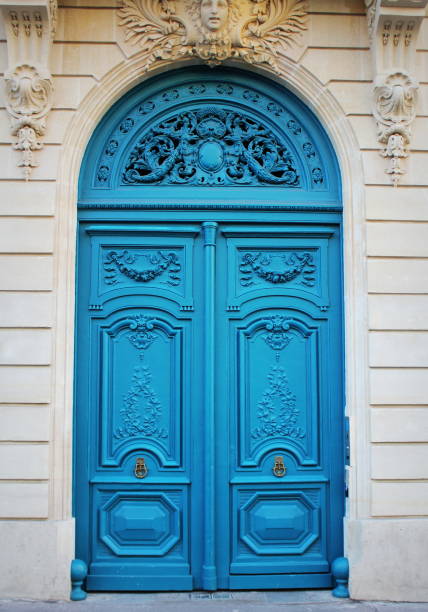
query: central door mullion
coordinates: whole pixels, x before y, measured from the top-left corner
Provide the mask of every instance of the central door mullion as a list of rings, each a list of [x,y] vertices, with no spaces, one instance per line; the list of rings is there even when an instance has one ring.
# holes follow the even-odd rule
[[[204,433],[204,544],[202,576],[202,589],[211,591],[217,589],[217,573],[215,553],[215,403],[215,283],[216,261],[216,239],[218,223],[213,222],[202,223],[204,242],[204,347],[204,390],[203,394],[204,402],[204,417],[203,421]]]

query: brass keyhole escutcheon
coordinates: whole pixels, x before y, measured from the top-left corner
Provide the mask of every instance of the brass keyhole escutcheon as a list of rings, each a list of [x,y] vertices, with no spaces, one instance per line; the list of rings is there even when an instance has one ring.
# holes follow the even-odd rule
[[[148,468],[146,464],[145,459],[141,457],[137,457],[136,459],[134,471],[136,478],[142,479],[146,477],[148,473]]]
[[[273,473],[276,477],[280,478],[285,476],[287,469],[284,463],[284,458],[281,456],[276,456],[274,459]]]

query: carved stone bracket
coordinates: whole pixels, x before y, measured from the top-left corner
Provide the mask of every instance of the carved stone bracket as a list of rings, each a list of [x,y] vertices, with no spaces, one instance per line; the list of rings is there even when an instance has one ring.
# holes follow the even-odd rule
[[[8,67],[5,73],[6,91],[6,106],[11,122],[11,133],[16,139],[12,148],[21,152],[22,156],[18,166],[23,167],[25,179],[29,179],[33,168],[38,166],[33,153],[42,148],[42,138],[46,130],[46,118],[52,106],[53,84],[49,68],[51,46],[56,24],[57,4],[56,0],[41,0],[11,3],[5,0],[0,0],[0,7],[7,37],[8,59]]]
[[[231,57],[252,63],[269,65],[273,70],[277,70],[280,57],[286,55],[287,49],[297,43],[302,32],[307,29],[306,23],[307,17],[305,0],[122,0],[122,5],[118,12],[120,25],[125,28],[125,40],[142,48],[147,56],[145,66],[146,70],[154,64],[186,57],[197,57],[210,65],[216,65]]]
[[[411,134],[411,125],[416,113],[418,83],[411,74],[415,63],[416,43],[420,27],[425,15],[425,10],[428,0],[365,0],[375,75],[374,82],[373,113],[377,123],[379,142],[382,146],[381,154],[389,161],[385,172],[390,175],[393,184],[397,187],[400,177],[405,173],[401,161],[408,156]]]

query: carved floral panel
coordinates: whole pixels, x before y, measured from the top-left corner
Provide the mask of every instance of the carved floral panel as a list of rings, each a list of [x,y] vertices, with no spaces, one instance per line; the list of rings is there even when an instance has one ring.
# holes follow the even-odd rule
[[[182,330],[174,328],[159,318],[142,313],[129,317],[114,324],[102,332],[102,402],[104,439],[103,444],[104,465],[115,465],[126,453],[144,443],[145,447],[158,457],[161,465],[180,465],[181,461],[182,381],[182,369],[180,363],[183,339]]]
[[[238,330],[238,379],[235,386],[239,391],[238,421],[240,425],[238,431],[241,466],[257,466],[263,454],[272,449],[291,452],[301,465],[312,465],[318,462],[318,444],[317,437],[319,394],[317,373],[318,363],[316,330],[308,328],[283,314],[273,313],[265,317],[252,321],[246,328]]]

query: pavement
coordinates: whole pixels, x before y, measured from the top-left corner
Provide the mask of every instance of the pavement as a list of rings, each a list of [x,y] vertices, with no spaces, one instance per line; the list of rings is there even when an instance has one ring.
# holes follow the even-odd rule
[[[111,593],[99,593],[89,594],[87,600],[80,602],[51,602],[20,600],[0,600],[0,612],[201,612],[400,612],[428,612],[428,603],[361,602],[345,599],[341,600],[333,597],[330,591],[242,591],[209,593],[205,592],[179,593]]]

